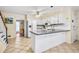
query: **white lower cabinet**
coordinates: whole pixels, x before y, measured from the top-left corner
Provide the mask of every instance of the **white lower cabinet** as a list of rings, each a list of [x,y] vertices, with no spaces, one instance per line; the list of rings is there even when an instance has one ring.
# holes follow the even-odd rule
[[[38,53],[43,52],[50,48],[54,47],[65,42],[66,41],[65,38],[65,33],[63,32],[59,32],[61,33],[54,33],[50,34],[38,35],[32,34],[34,38],[32,38],[33,42],[32,43],[32,47],[33,51]]]

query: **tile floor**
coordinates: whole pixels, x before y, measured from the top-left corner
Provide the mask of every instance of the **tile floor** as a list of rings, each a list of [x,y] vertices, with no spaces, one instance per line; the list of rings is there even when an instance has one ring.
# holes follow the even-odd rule
[[[45,53],[53,53],[51,52],[56,53],[79,53],[79,41],[77,41],[71,44],[66,43],[60,44],[60,45],[53,48],[48,49],[50,50],[45,51]]]
[[[9,39],[9,43],[8,46],[4,52],[5,53],[33,53],[32,49],[31,48],[31,39],[29,38],[20,37],[16,37],[16,39]],[[42,52],[45,53],[78,53],[79,51],[79,41],[74,42],[76,43],[70,44],[64,43],[60,45],[53,48],[50,48],[49,50]]]
[[[8,39],[8,46],[4,52],[5,53],[28,53],[32,52],[31,47],[31,39],[29,38],[19,37],[19,33],[16,37],[17,38],[12,39]]]

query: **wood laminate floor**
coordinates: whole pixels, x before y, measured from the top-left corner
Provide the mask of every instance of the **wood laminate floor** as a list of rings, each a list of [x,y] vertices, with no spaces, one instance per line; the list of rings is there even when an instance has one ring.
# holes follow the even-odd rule
[[[31,48],[31,39],[29,38],[19,37],[14,38],[16,39],[9,39],[9,43],[8,46],[4,52],[5,53],[33,53],[32,49]],[[65,43],[59,45],[53,48],[47,49],[49,50],[42,52],[45,53],[78,53],[79,51],[79,41],[74,42],[73,44],[69,44]]]

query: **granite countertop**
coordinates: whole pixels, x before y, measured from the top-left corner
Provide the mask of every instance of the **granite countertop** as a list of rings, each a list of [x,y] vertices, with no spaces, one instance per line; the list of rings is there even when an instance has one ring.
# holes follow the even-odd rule
[[[47,30],[37,31],[35,32],[31,31],[32,34],[38,35],[42,35],[55,33],[64,32],[71,31],[69,30],[64,30],[60,29],[57,29],[53,30]]]

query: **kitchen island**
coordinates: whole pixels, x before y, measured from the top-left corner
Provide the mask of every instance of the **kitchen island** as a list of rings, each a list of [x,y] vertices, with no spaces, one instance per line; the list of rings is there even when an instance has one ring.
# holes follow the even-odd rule
[[[51,48],[63,43],[66,42],[66,37],[65,32],[67,32],[71,30],[66,30],[57,29],[53,30],[48,30],[36,31],[37,32],[31,31],[32,47],[32,50],[37,53],[40,53],[45,51]]]

